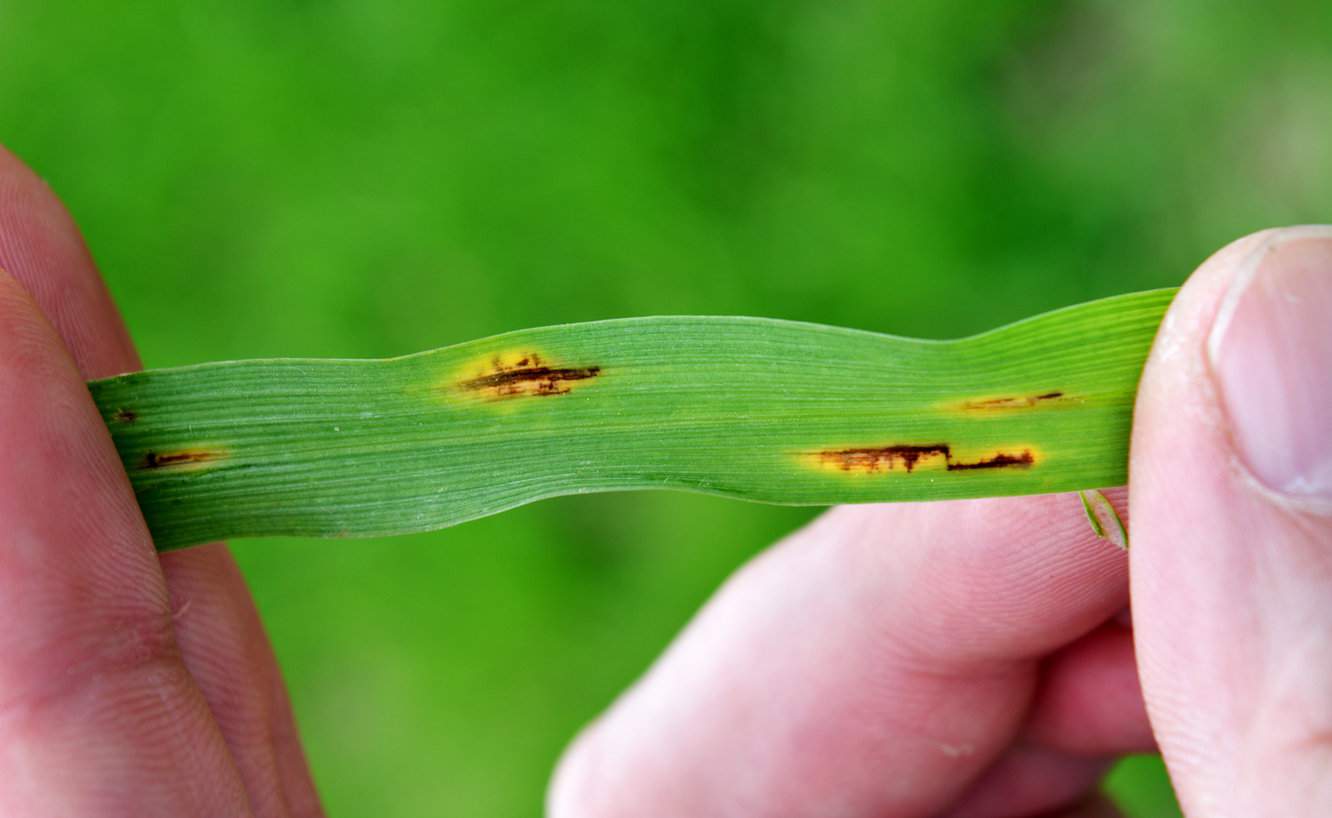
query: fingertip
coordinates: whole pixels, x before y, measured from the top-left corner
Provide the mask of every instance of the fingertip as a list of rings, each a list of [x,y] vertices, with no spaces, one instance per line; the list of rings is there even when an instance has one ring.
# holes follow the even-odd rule
[[[595,722],[583,729],[565,749],[558,760],[548,783],[545,798],[545,818],[595,818],[602,815],[614,815],[614,811],[608,811],[605,803],[609,787],[590,786],[590,779],[594,777],[594,767],[592,734],[596,728]],[[613,780],[604,783],[613,785]]]
[[[1134,516],[1131,579],[1138,663],[1151,721],[1186,810],[1226,796],[1244,810],[1271,800],[1260,784],[1261,776],[1281,774],[1294,783],[1332,758],[1332,747],[1298,756],[1278,748],[1305,745],[1317,734],[1332,735],[1332,702],[1325,694],[1332,672],[1332,652],[1315,635],[1332,631],[1332,524],[1315,506],[1318,486],[1332,476],[1332,441],[1326,419],[1332,363],[1308,364],[1332,353],[1326,315],[1332,300],[1332,247],[1312,248],[1308,241],[1326,241],[1327,227],[1268,230],[1237,241],[1204,262],[1184,286],[1167,313],[1143,373],[1135,410],[1130,466],[1130,503]],[[1258,286],[1260,301],[1241,307]]]

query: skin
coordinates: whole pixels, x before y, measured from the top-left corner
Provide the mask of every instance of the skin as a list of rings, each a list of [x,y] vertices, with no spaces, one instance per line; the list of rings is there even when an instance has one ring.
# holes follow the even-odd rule
[[[1332,638],[1332,526],[1324,509],[1295,507],[1261,488],[1236,463],[1218,401],[1200,357],[1222,293],[1261,234],[1227,248],[1202,265],[1173,308],[1147,368],[1137,410],[1129,492],[1107,492],[1119,509],[1132,506],[1132,556],[1093,536],[1073,495],[836,509],[772,548],[730,579],[649,672],[571,745],[553,777],[547,808],[551,816],[921,816],[1114,815],[1094,791],[1105,768],[1120,754],[1162,748],[1190,816],[1332,814]],[[137,368],[137,355],[74,225],[45,183],[0,149],[0,307],[0,623],[0,815],[307,816],[322,815],[277,665],[243,580],[223,544],[156,555],[111,442],[83,381]],[[1125,624],[1131,584],[1138,626]],[[1246,548],[1257,534],[1269,547]]]

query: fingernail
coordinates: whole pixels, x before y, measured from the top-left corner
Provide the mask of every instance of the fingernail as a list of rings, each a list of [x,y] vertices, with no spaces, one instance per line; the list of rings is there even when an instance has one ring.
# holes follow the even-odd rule
[[[1269,488],[1293,497],[1332,501],[1332,226],[1309,226],[1274,232],[1247,260],[1219,312],[1209,342],[1209,356],[1238,453],[1253,475]]]

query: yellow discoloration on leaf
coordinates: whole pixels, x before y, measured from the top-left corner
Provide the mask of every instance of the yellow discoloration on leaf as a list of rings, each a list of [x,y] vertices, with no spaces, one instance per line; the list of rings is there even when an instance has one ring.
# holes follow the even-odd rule
[[[1050,390],[1031,394],[1005,394],[980,396],[946,404],[943,408],[970,414],[996,412],[1008,413],[1017,410],[1044,409],[1057,407],[1068,408],[1085,403],[1085,399],[1065,393],[1061,390]]]
[[[878,475],[892,473],[908,475],[918,472],[946,473],[1025,470],[1036,467],[1042,459],[1036,447],[1026,444],[1001,447],[980,452],[956,454],[951,444],[940,442],[920,444],[894,444],[874,446],[835,447],[799,453],[797,459],[804,466],[822,471],[859,475]]]

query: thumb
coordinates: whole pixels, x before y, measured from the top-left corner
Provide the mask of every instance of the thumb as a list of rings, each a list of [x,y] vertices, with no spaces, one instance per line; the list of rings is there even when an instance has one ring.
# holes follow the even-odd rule
[[[1165,320],[1143,375],[1135,413],[1130,479],[1134,534],[1131,573],[1137,656],[1151,721],[1183,807],[1190,816],[1332,816],[1332,416],[1332,227],[1299,227],[1259,233],[1234,243],[1203,264],[1180,293]]]

